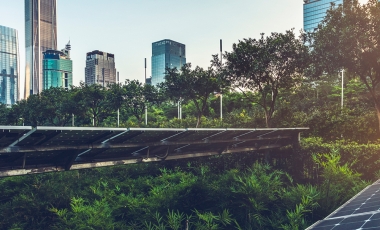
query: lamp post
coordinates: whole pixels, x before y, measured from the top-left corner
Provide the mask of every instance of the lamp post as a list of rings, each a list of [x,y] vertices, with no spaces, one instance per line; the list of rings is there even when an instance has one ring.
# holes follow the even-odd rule
[[[147,125],[147,105],[145,102],[145,125]]]
[[[180,97],[178,101],[178,105],[177,103],[178,107],[178,119],[182,119],[182,98]]]
[[[120,123],[120,111],[118,110],[120,110],[118,107],[117,114],[117,127],[119,127]],[[118,86],[120,86],[119,83],[119,72],[117,72],[117,80]]]
[[[343,90],[344,84],[344,69],[342,69],[342,74],[341,79],[342,77],[341,82],[342,82],[341,95],[341,109],[343,109],[344,101],[344,88]]]
[[[223,113],[222,109],[223,97],[222,91],[221,89],[220,98],[220,118],[222,121],[223,117]],[[222,67],[222,39],[220,39],[220,63]]]

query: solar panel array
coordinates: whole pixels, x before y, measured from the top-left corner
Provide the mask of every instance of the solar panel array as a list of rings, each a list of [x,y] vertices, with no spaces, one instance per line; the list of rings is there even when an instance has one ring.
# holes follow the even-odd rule
[[[365,230],[369,230],[380,229],[380,179],[373,184],[367,187],[339,208],[324,219],[316,223],[307,229],[309,230]]]
[[[299,133],[308,128],[238,129],[190,129],[132,128],[106,128],[72,127],[26,127],[0,126],[0,177],[54,171],[59,171],[143,162],[157,161],[215,155],[228,153],[257,151],[282,147],[298,141]]]

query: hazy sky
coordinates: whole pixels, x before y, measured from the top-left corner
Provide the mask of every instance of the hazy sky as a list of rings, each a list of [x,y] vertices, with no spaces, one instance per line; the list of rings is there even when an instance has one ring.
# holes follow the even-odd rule
[[[195,0],[189,1],[165,0],[58,0],[58,49],[62,49],[70,38],[72,47],[71,56],[73,63],[73,85],[78,85],[80,81],[84,81],[84,73],[86,53],[95,50],[99,50],[115,54],[116,67],[120,74],[120,81],[127,79],[133,79],[144,80],[144,58],[147,58],[147,76],[151,76],[151,43],[163,39],[170,39],[186,45],[186,59],[194,66],[198,65],[205,68],[210,65],[211,55],[219,53],[219,39],[223,39],[223,51],[230,51],[233,44],[244,38],[258,38],[260,33],[281,32],[293,28],[298,32],[303,27],[303,0]],[[25,61],[24,0],[1,0],[0,15],[0,25],[17,29],[19,33],[20,66],[21,88],[24,84]]]

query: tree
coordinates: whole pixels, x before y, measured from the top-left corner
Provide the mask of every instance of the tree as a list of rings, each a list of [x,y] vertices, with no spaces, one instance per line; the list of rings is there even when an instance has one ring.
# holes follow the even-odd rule
[[[138,120],[139,126],[142,122],[143,114],[144,114],[146,106],[151,105],[159,104],[161,101],[159,94],[156,87],[148,84],[143,84],[137,80],[131,80],[133,81],[127,79],[123,87],[123,106],[127,112],[133,115]]]
[[[69,90],[69,91],[61,87],[52,88],[44,90],[41,94],[41,102],[46,112],[45,115],[50,124],[57,126],[65,126],[69,122],[72,117],[72,114],[76,113],[78,109],[77,103],[75,101],[73,97],[73,91]]]
[[[271,120],[275,111],[275,106],[276,100],[281,89],[285,89],[290,87],[295,84],[297,73],[299,77],[308,61],[308,49],[303,43],[301,38],[297,39],[292,29],[283,33],[273,33],[265,38],[263,33],[259,40],[249,38],[241,41],[237,44],[233,44],[233,51],[229,53],[227,51],[224,56],[226,60],[225,66],[226,70],[224,76],[227,81],[231,82],[233,88],[239,89],[245,95],[247,99],[261,106],[265,112],[266,126],[271,127]],[[249,90],[255,94],[248,95]],[[214,59],[214,63],[220,62],[219,61]]]
[[[165,82],[161,85],[161,89],[166,92],[169,98],[175,101],[182,100],[186,101],[188,100],[193,101],[197,111],[197,122],[196,127],[199,127],[201,124],[201,119],[207,107],[207,101],[211,94],[215,92],[219,91],[221,86],[215,69],[211,68],[211,67],[206,70],[202,68],[197,66],[193,71],[191,68],[191,64],[189,63],[182,66],[181,70],[179,71],[175,68],[166,70]]]
[[[34,94],[29,96],[26,100],[22,100],[18,102],[19,106],[23,108],[20,109],[21,113],[21,114],[18,115],[22,118],[25,119],[25,123],[26,123],[34,127],[38,125],[43,125],[46,121],[46,109],[43,103],[42,104],[41,95],[39,94]]]
[[[74,87],[75,93],[74,98],[79,105],[79,110],[85,111],[81,115],[86,115],[92,119],[93,119],[93,124],[95,127],[98,126],[101,121],[110,114],[109,103],[107,99],[107,89],[102,86],[97,84],[87,85],[85,83],[81,82],[79,87]]]
[[[380,7],[377,0],[369,0],[367,4],[362,5],[356,0],[344,1],[344,6],[339,6],[329,11],[326,17],[318,28],[317,32],[309,35],[312,53],[312,64],[309,72],[311,76],[318,77],[326,73],[337,73],[339,70],[344,69],[360,78],[365,85],[375,106],[380,128],[380,99],[378,91],[380,86],[380,47],[379,43],[380,39]]]
[[[6,105],[1,103],[0,104],[0,124],[3,125],[8,125],[8,119],[7,119],[10,112],[10,108],[9,110]]]

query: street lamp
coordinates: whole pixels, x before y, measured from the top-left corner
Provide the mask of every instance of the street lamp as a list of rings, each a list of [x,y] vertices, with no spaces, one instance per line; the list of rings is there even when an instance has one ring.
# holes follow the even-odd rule
[[[220,118],[222,121],[223,117],[223,113],[222,109],[223,97],[222,91],[221,89],[220,96]],[[220,63],[222,69],[222,39],[220,39]]]
[[[120,110],[118,107],[117,114],[117,127],[119,127],[120,123],[120,111],[118,110]],[[118,88],[120,86],[119,83],[119,72],[117,72],[117,78]]]
[[[178,107],[178,119],[182,119],[182,101],[184,100],[180,97],[178,101],[178,105],[177,103]]]
[[[342,83],[341,94],[341,109],[343,109],[344,92],[344,87],[343,89],[344,85],[344,69],[341,70],[342,74],[341,79],[342,77],[341,81]]]

